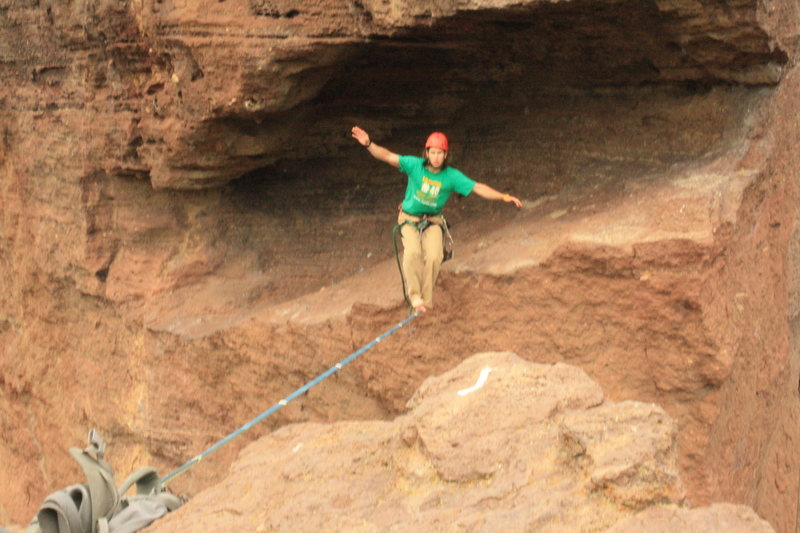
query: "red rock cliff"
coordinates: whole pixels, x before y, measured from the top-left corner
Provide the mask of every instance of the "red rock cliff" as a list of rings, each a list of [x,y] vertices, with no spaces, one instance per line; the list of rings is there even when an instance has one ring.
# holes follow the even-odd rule
[[[389,232],[403,185],[394,172],[372,161],[349,137],[349,127],[360,123],[381,145],[412,154],[432,128],[451,135],[455,164],[469,175],[526,199],[521,212],[467,197],[448,206],[458,245],[456,258],[442,275],[436,312],[318,391],[314,391],[247,438],[290,421],[386,417],[399,412],[422,379],[479,350],[511,350],[531,360],[579,365],[616,401],[631,399],[658,403],[678,422],[680,466],[691,502],[730,501],[750,505],[779,531],[794,531],[798,489],[798,347],[797,121],[800,86],[795,68],[800,10],[794,1],[510,2],[485,0],[437,3],[376,0],[348,2],[120,0],[0,2],[0,206],[0,428],[0,523],[26,522],[45,494],[79,476],[65,451],[96,426],[112,441],[121,472],[146,463],[164,470],[176,466],[403,315]],[[218,478],[243,442],[181,480],[190,493]]]

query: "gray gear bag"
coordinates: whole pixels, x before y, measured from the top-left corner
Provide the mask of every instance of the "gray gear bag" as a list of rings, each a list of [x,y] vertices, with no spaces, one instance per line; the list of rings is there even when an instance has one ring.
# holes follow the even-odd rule
[[[88,483],[76,484],[50,494],[45,501],[24,533],[134,533],[144,528],[159,518],[178,508],[182,503],[178,497],[168,492],[161,486],[160,478],[153,467],[140,468],[131,474],[119,488],[115,486],[113,472],[110,466],[104,459],[106,445],[94,429],[89,432],[89,446],[85,449],[71,448],[70,453],[83,470]],[[135,484],[137,493],[131,497],[125,495]]]

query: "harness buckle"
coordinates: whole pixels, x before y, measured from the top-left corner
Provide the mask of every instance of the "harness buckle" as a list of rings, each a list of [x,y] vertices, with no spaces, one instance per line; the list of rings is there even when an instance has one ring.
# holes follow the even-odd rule
[[[422,216],[420,220],[416,225],[421,237],[422,232],[428,227],[432,224],[429,219],[427,214]]]

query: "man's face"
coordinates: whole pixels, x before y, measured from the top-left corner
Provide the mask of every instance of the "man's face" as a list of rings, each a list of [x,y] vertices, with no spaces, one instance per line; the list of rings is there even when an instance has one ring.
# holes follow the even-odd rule
[[[443,164],[447,154],[447,152],[439,148],[434,148],[432,147],[427,149],[428,160],[432,168],[437,169],[441,168]]]

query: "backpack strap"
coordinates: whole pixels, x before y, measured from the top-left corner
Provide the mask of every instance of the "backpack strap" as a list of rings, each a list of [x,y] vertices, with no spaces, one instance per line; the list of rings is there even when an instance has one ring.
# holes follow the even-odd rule
[[[92,510],[90,493],[89,488],[86,484],[82,483],[70,486],[65,489],[78,508],[78,511],[83,530],[87,530],[90,525],[92,517],[91,514]]]
[[[91,503],[88,488],[84,485],[74,485],[65,489],[54,492],[47,497],[38,512],[35,520],[41,533],[87,533],[91,519]]]
[[[129,475],[118,489],[119,494],[122,498],[135,483],[136,487],[136,495],[145,495],[153,493],[158,493],[161,489],[160,478],[155,468],[151,467],[143,467],[138,469]]]
[[[113,478],[113,472],[110,466],[104,459],[105,444],[94,429],[89,432],[89,445],[86,449],[70,448],[70,454],[81,467],[88,481],[91,504],[91,521],[90,528],[86,533],[97,533],[97,522],[102,518],[110,518],[117,510],[119,506],[119,496]]]
[[[122,498],[121,505],[123,508],[136,501],[144,499],[149,499],[159,502],[165,506],[170,513],[180,507],[183,503],[179,497],[165,490],[162,486],[160,477],[154,467],[143,467],[138,469],[128,476],[119,489],[119,493]],[[135,483],[136,489],[136,495],[129,497],[124,496]]]

